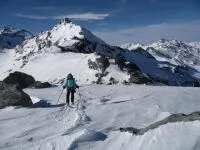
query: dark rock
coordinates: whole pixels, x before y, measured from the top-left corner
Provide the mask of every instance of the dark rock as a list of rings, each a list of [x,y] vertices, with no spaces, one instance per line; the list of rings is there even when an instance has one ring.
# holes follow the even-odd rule
[[[110,85],[119,83],[115,78],[111,77],[109,80],[109,83]]]
[[[135,64],[130,62],[126,64],[125,67],[126,68],[128,73],[130,73],[138,71],[140,72],[140,70],[138,66]]]
[[[3,108],[7,106],[16,106],[20,105],[26,107],[28,107],[32,105],[32,102],[30,96],[25,93],[20,89],[16,86],[19,86],[15,84],[7,84],[4,82],[0,81],[0,108]]]
[[[65,17],[65,18],[61,20],[61,23],[71,23],[71,20],[69,18]]]
[[[158,121],[144,128],[137,129],[137,128],[130,127],[124,128],[122,128],[118,129],[122,132],[127,132],[131,133],[135,135],[142,135],[149,131],[150,130],[156,129],[157,128],[163,125],[165,125],[169,123],[184,122],[189,122],[198,120],[199,122],[200,118],[200,112],[198,111],[199,112],[194,112],[190,114],[181,114],[183,113],[177,114],[173,114],[160,121]]]
[[[110,63],[108,59],[109,58],[104,57],[106,56],[101,56],[98,58],[96,58],[94,62],[89,59],[88,61],[88,65],[90,69],[98,70],[102,72],[103,74],[107,68],[108,66],[109,68]]]
[[[131,83],[140,84],[151,83],[152,81],[151,82],[150,78],[145,77],[142,73],[137,71],[138,72],[132,72],[130,75],[129,82]]]
[[[121,56],[117,56],[117,58],[115,60],[115,64],[117,64],[120,69],[120,70],[124,70],[123,69],[125,65],[126,60],[125,59],[124,57],[120,55]]]
[[[192,87],[200,87],[200,82],[198,81],[186,81],[182,83],[181,86]]]
[[[46,88],[53,87],[51,86],[53,85],[48,82],[43,82],[37,81],[33,84],[33,88],[39,89],[40,88]]]
[[[104,56],[100,56],[102,57],[96,58],[96,60],[98,67],[103,71],[101,72],[106,72],[104,71],[108,68],[106,67],[109,67],[110,63],[108,59]]]
[[[127,62],[124,57],[125,56],[119,55],[115,58],[115,64],[117,64],[120,69],[120,70],[125,71],[127,71],[129,73],[137,71],[140,71],[140,68],[135,64],[131,62]]]
[[[7,84],[14,84],[16,85],[18,89],[22,89],[26,88],[35,82],[35,79],[31,76],[27,74],[20,72],[17,71],[13,73],[8,74],[10,75],[4,79],[3,82]]]
[[[71,46],[68,46],[64,47],[58,44],[57,47],[61,49],[61,52],[68,52],[81,53],[90,54],[88,53],[93,53],[96,48],[97,44],[98,43],[94,43],[86,39],[79,39],[78,37],[74,37],[72,38],[77,40],[79,41]]]
[[[96,62],[93,62],[90,58],[88,61],[88,65],[90,69],[97,70],[98,70],[98,66]]]
[[[175,73],[182,74],[182,75],[187,71],[188,71],[189,68],[185,66],[182,66],[178,65],[174,67],[173,72]]]
[[[129,82],[125,80],[123,80],[122,84],[126,85],[130,85],[130,82]]]
[[[97,81],[93,83],[99,84],[103,84],[102,79],[104,77],[108,75],[108,72],[103,72],[105,73],[99,73],[95,74],[95,77],[97,77]]]
[[[125,128],[120,128],[120,132],[129,132],[135,134],[137,134],[140,130],[136,128],[131,127],[127,127]]]
[[[134,53],[136,55],[141,55],[146,57],[147,58],[151,59],[155,59],[149,52],[140,47],[139,47],[136,49],[131,51],[131,53]]]

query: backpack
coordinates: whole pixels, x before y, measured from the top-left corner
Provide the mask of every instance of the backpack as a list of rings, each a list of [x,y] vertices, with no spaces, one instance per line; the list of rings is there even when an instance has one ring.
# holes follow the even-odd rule
[[[74,79],[72,74],[70,72],[67,77],[66,84],[67,88],[75,89],[76,88],[76,84],[75,79]]]
[[[70,88],[75,88],[76,86],[76,84],[74,78],[69,78],[71,79],[67,79],[66,84],[67,87]]]

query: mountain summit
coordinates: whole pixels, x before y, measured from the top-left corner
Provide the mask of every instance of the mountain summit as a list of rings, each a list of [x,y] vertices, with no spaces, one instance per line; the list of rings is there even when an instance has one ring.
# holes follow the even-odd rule
[[[75,52],[86,53],[90,53],[94,52],[97,48],[99,44],[104,45],[105,45],[105,42],[104,42],[95,36],[89,31],[88,30],[77,25],[73,23],[67,18],[65,18],[58,24],[48,31],[42,32],[37,36],[29,41],[27,41],[21,45],[18,49],[20,51],[26,53],[31,49],[31,52],[38,52],[42,51],[49,52],[56,52],[54,51],[61,52]],[[28,50],[27,47],[31,47]]]

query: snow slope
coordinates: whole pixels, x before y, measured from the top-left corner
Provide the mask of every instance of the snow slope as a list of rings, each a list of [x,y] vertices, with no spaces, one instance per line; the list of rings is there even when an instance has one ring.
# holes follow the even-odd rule
[[[66,108],[63,104],[65,101],[65,93],[61,96],[60,104],[56,105],[57,99],[61,91],[60,87],[39,90],[33,89],[24,90],[31,95],[35,104],[35,108],[8,107],[0,110],[0,149],[5,150],[14,150],[18,149],[23,150],[31,149],[36,150],[47,150],[51,149],[58,150],[68,149],[71,150],[75,149],[86,150],[90,149],[99,150],[103,149],[108,150],[118,150],[122,149],[131,150],[144,150],[148,149],[159,150],[199,150],[200,146],[200,138],[199,134],[200,128],[200,121],[186,122],[169,123],[147,132],[143,135],[136,136],[129,133],[119,131],[119,127],[136,127],[138,128],[145,127],[155,122],[163,119],[173,113],[190,113],[199,110],[200,104],[198,97],[200,96],[197,88],[166,87],[146,86],[128,86],[116,85],[112,86],[100,85],[85,85],[80,88],[80,96],[77,90],[75,108]]]

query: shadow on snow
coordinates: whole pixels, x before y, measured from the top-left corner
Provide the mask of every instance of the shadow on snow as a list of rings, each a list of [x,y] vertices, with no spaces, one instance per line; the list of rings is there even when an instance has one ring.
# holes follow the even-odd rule
[[[45,100],[40,100],[40,101],[32,105],[33,108],[50,108],[61,107],[65,105],[64,103],[62,104],[52,104]]]

